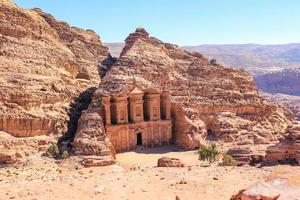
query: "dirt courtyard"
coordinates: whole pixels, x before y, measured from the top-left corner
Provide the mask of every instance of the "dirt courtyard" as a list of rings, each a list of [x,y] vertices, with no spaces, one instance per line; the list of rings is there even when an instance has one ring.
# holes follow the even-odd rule
[[[268,167],[261,168],[251,167],[222,167],[215,164],[209,167],[203,167],[197,156],[196,151],[181,151],[175,147],[171,146],[169,147],[146,149],[141,149],[134,152],[128,152],[117,154],[117,164],[112,166],[92,168],[83,168],[75,162],[74,157],[60,163],[56,162],[52,159],[38,156],[33,157],[24,164],[0,169],[0,200],[13,199],[32,200],[73,199],[71,200],[82,199],[87,200],[91,199],[108,200],[133,200],[137,199],[154,200],[175,200],[176,195],[182,200],[229,200],[232,195],[236,193],[241,189],[245,188],[261,180],[273,171],[286,166]],[[157,159],[163,156],[167,156],[181,159],[188,166],[183,168],[160,168],[156,167]]]

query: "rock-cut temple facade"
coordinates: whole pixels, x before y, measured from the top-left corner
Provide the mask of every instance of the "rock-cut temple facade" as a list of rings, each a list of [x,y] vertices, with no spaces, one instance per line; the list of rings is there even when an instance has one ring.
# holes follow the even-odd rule
[[[121,93],[116,95],[107,95],[102,97],[102,102],[104,114],[104,122],[107,135],[115,149],[118,152],[126,151],[135,149],[139,146],[148,147],[162,146],[170,143],[172,139],[171,103],[169,91],[161,91],[154,89],[139,90],[138,88],[135,88],[130,91]]]

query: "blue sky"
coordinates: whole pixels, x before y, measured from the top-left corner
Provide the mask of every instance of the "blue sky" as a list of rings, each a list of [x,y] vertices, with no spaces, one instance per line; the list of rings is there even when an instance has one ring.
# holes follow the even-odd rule
[[[267,44],[300,43],[300,0],[83,0],[14,0],[21,7],[29,8],[38,7],[51,14],[60,20],[66,21],[72,25],[86,29],[91,29],[95,31],[100,35],[103,42],[121,42],[137,27],[142,26],[153,36],[167,42],[183,45],[212,44],[231,44],[254,43]]]

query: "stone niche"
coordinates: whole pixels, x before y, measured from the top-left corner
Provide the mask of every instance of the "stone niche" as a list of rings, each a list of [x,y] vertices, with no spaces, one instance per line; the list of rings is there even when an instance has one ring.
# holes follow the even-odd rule
[[[117,152],[127,151],[135,149],[139,146],[148,147],[160,146],[169,144],[172,140],[171,102],[169,91],[161,91],[154,89],[149,89],[141,90],[135,87],[131,90],[112,95],[107,95],[102,97],[102,101],[104,117],[104,122],[107,135]]]

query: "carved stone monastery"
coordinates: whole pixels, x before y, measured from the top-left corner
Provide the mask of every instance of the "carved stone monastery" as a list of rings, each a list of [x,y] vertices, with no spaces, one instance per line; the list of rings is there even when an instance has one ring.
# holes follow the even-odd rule
[[[104,122],[107,135],[109,137],[112,144],[117,152],[125,151],[134,149],[138,146],[150,147],[159,146],[170,143],[172,139],[171,105],[170,95],[168,91],[161,91],[154,89],[147,89],[142,91],[137,88],[135,88],[130,91],[121,93],[117,95],[111,95],[103,96],[102,100],[104,115]]]

